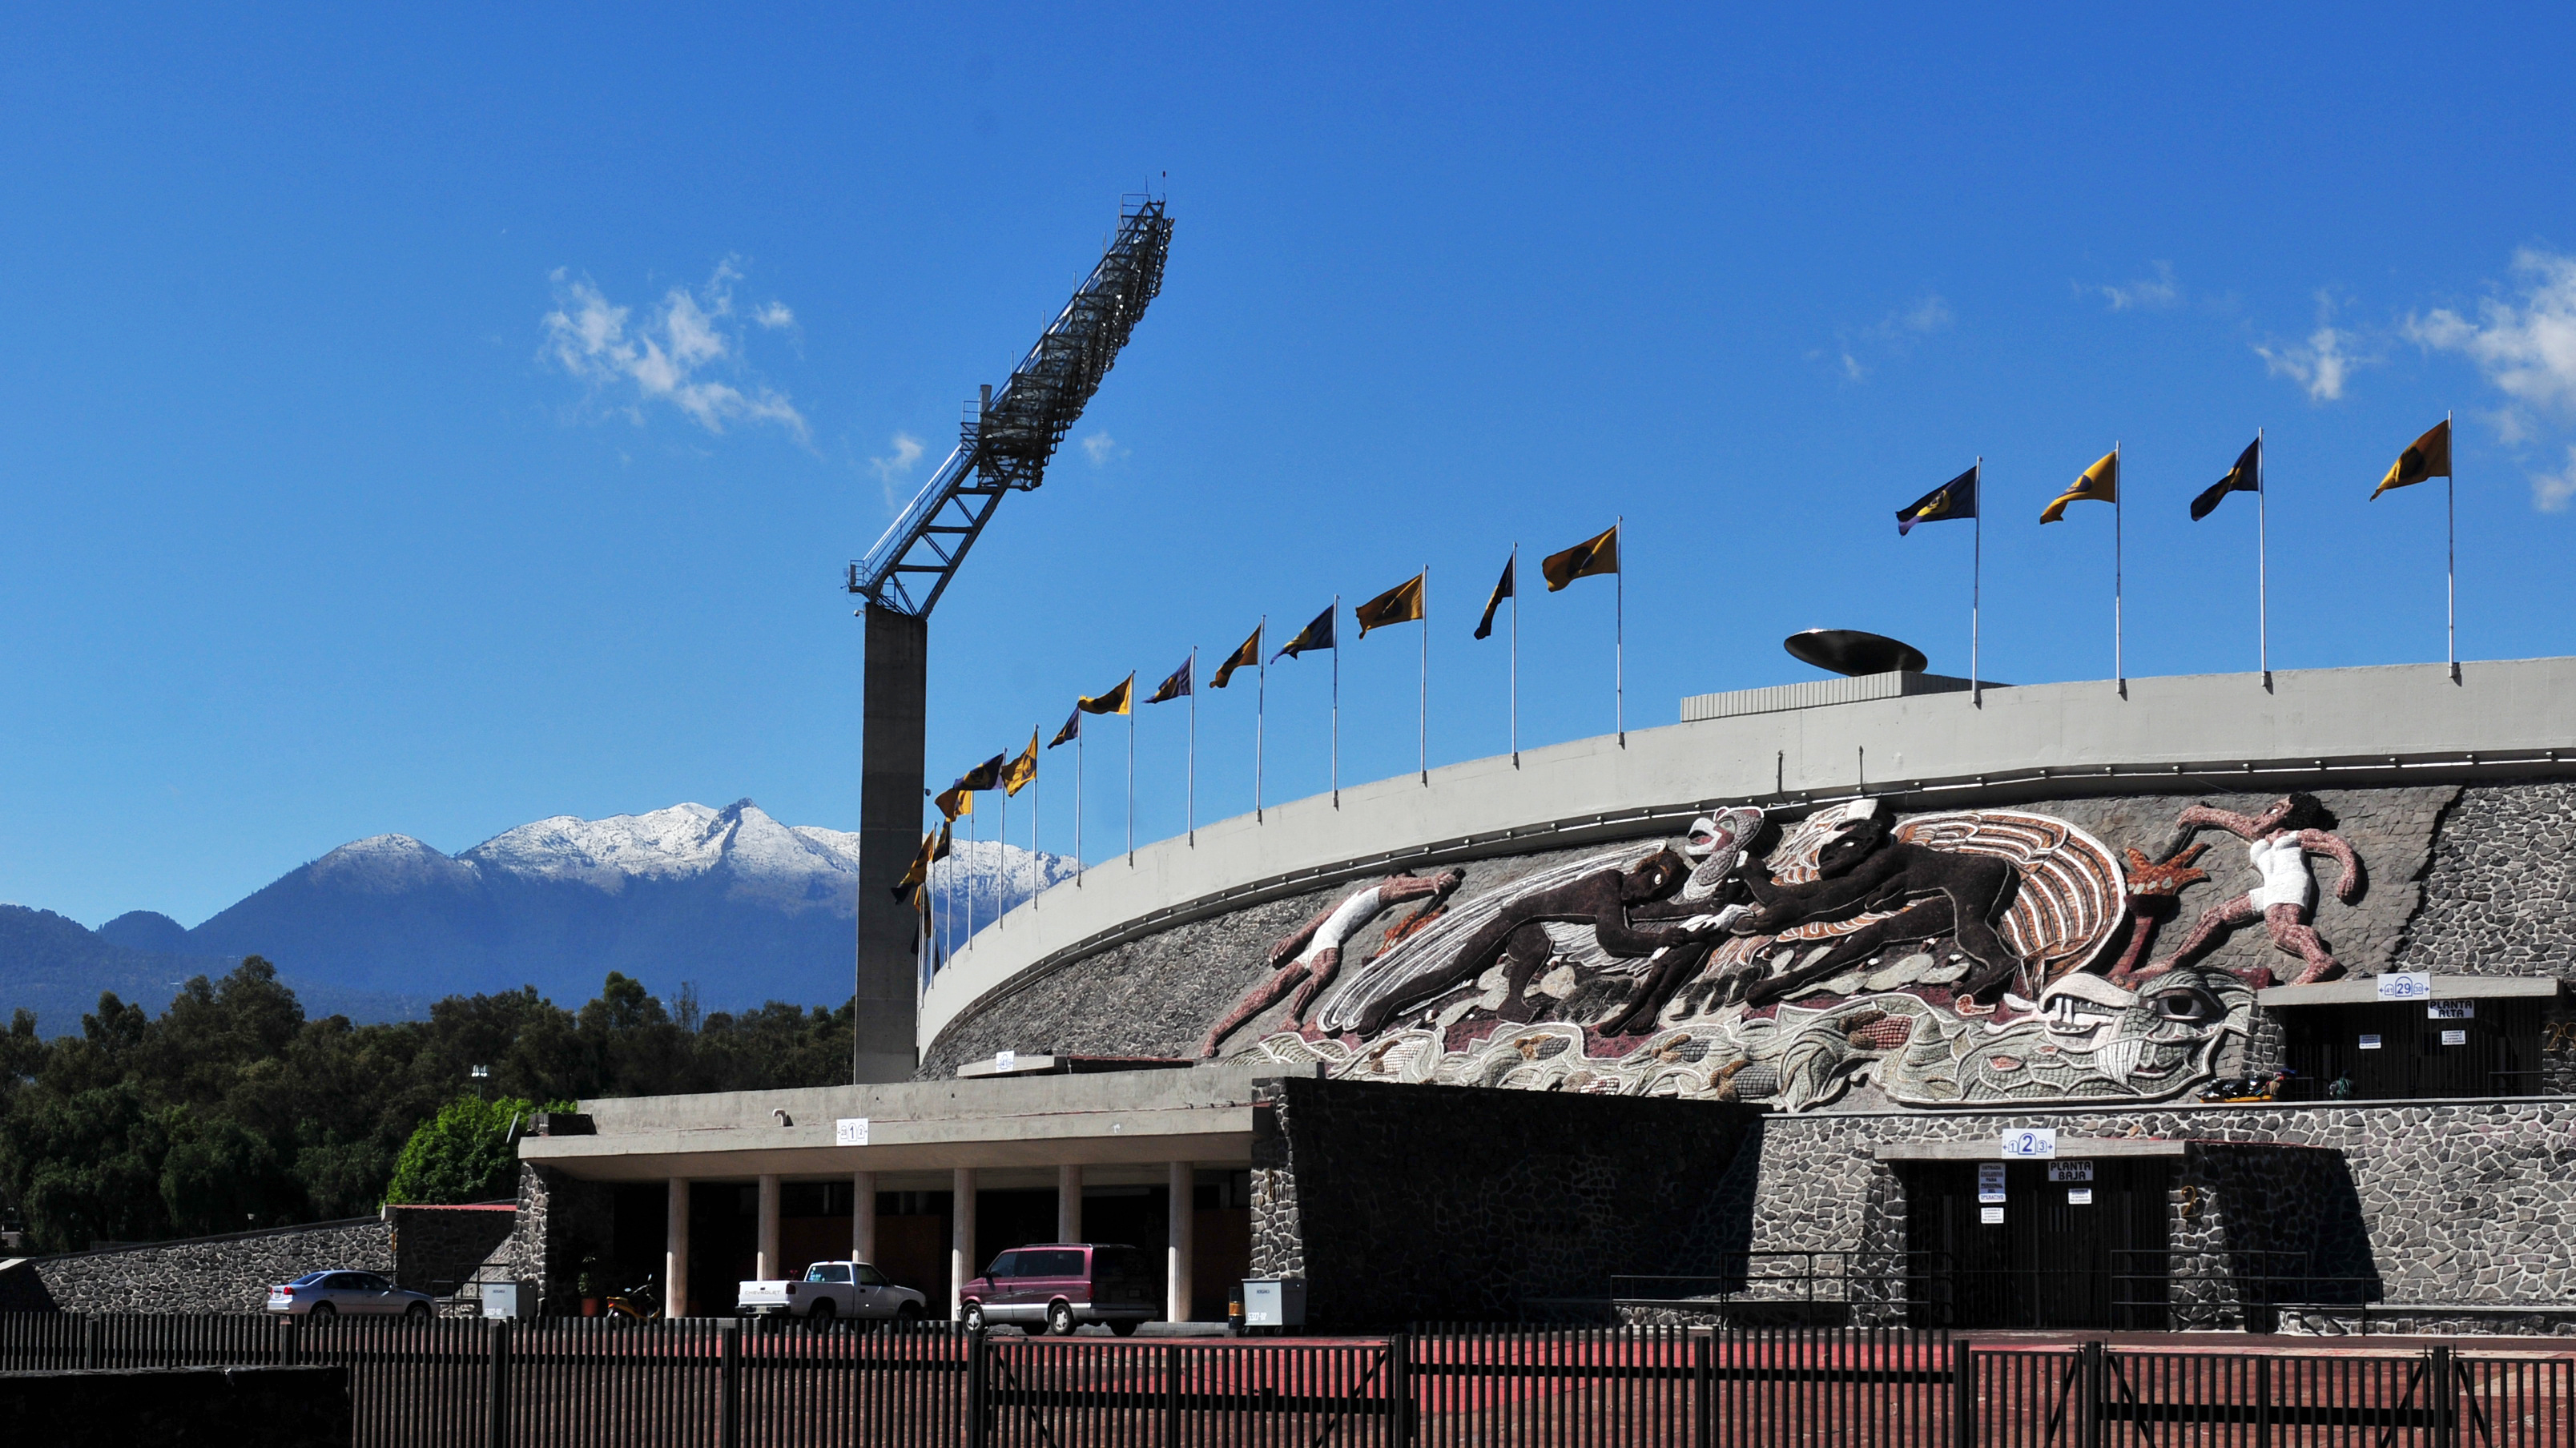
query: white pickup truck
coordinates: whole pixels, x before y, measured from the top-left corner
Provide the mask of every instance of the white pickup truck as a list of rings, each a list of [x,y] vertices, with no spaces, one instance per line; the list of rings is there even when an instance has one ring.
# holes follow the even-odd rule
[[[925,1316],[927,1299],[923,1293],[893,1284],[876,1266],[863,1262],[845,1260],[811,1263],[802,1279],[746,1280],[738,1285],[738,1312],[753,1316],[784,1315],[795,1317],[881,1319],[918,1322]]]

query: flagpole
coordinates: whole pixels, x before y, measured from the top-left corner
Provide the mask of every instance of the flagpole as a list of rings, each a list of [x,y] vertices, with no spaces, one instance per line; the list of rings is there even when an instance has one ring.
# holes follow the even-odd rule
[[[1133,696],[1134,675],[1131,671],[1125,702],[1130,723],[1130,736],[1127,754],[1126,818],[1126,846],[1127,862],[1133,869],[1133,768],[1134,764],[1137,708]]]
[[[1619,748],[1625,748],[1624,712],[1624,556],[1614,574],[1614,720],[1617,729]],[[1614,533],[1620,546],[1624,548],[1624,515],[1619,515],[1614,524]]]
[[[1509,737],[1513,762],[1516,769],[1520,768],[1520,754],[1517,744],[1517,578],[1516,574],[1517,546],[1516,540],[1513,546],[1509,568],[1513,578],[1512,608],[1509,645],[1510,653],[1508,692],[1508,705]]]
[[[1007,846],[1007,809],[1008,789],[1000,789],[997,807],[997,845]],[[996,925],[1000,924],[1007,912],[1007,907],[997,900]],[[997,866],[1006,862],[1006,855],[997,849]]]
[[[1981,610],[1982,511],[1982,455],[1977,455],[1972,473],[1976,498],[1976,512],[1973,517],[1974,539],[1972,546],[1972,661],[1971,665],[1972,707],[1982,708],[1980,656]]]
[[[2272,688],[2272,677],[2268,661],[2267,477],[2268,451],[2264,441],[2264,428],[2258,427],[2257,456],[2258,530],[2258,655],[2263,685],[2267,692]]]
[[[1084,738],[1077,721],[1076,741],[1077,745],[1076,873],[1075,885],[1080,889],[1088,867],[1083,850],[1084,781]]]
[[[1194,794],[1195,762],[1196,649],[1194,644],[1190,656],[1189,734],[1185,789],[1187,842],[1194,849],[1195,837],[1195,817]]]
[[[2456,648],[2456,440],[2451,424],[2453,415],[2446,410],[2445,429],[2448,450],[2452,453],[2446,473],[2446,654],[2449,678],[2456,686],[2462,678]]]
[[[1255,788],[1256,824],[1263,822],[1262,794],[1266,711],[1266,615],[1262,615],[1256,634],[1257,694],[1256,713],[1256,767]]]
[[[2123,536],[2125,479],[2120,477],[2123,467],[2120,443],[2115,439],[2114,459],[2115,547],[2115,682],[2120,697],[2126,697],[2123,649],[2122,588],[2123,558]]]
[[[1427,787],[1427,661],[1428,619],[1427,590],[1428,564],[1423,571],[1421,638],[1419,724],[1419,750],[1418,761],[1422,786]]]
[[[1040,825],[1041,781],[1033,774],[1030,781],[1032,792],[1031,821],[1032,835],[1030,871],[1031,875],[1031,888],[1030,899],[1032,910],[1036,909],[1042,888],[1042,876],[1039,869]]]
[[[1334,637],[1332,674],[1330,728],[1330,776],[1332,805],[1337,811],[1339,806],[1338,777],[1338,621],[1339,594],[1334,599],[1332,620]]]
[[[977,837],[977,823],[971,811],[971,792],[965,797],[968,808],[969,832],[968,849],[965,854],[968,870],[966,905],[967,916],[964,940],[970,944],[975,927],[974,902],[972,894],[972,873],[971,869],[972,847]]]

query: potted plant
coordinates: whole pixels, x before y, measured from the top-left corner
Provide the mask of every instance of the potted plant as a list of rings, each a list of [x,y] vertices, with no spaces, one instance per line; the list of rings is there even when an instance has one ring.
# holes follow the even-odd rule
[[[598,1258],[586,1258],[577,1276],[577,1294],[581,1302],[581,1315],[586,1318],[595,1318],[602,1315],[604,1308],[600,1284],[601,1275]]]

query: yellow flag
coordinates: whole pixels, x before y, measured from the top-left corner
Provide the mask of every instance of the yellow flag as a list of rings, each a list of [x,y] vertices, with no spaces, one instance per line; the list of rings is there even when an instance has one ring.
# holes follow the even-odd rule
[[[1039,731],[1033,727],[1031,739],[1025,751],[1007,766],[1001,778],[1001,786],[1007,795],[1014,795],[1036,778],[1038,769]]]
[[[1078,699],[1077,707],[1080,712],[1098,715],[1131,713],[1133,673],[1114,688],[1100,696],[1084,696]]]
[[[2090,501],[2117,502],[2119,483],[2119,452],[2115,449],[2086,470],[2069,489],[2053,500],[2044,511],[2039,521],[2044,524],[2060,521],[2067,505],[2075,501]]]
[[[1354,617],[1361,624],[1361,638],[1373,628],[1411,621],[1424,620],[1426,572],[1416,576],[1354,609]]]
[[[2371,495],[2372,499],[2393,488],[2407,486],[2432,478],[2452,476],[2451,449],[2451,422],[2448,418],[2423,434],[2403,452]]]
[[[1542,560],[1542,573],[1550,592],[1561,590],[1580,577],[1620,573],[1618,525],[1612,529]]]

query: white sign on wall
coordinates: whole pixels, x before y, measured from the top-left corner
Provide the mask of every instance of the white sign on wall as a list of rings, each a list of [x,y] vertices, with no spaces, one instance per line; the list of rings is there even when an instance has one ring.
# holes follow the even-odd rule
[[[2062,1160],[2050,1162],[2047,1169],[2047,1179],[2054,1183],[2091,1183],[2094,1179],[2094,1162],[2087,1160]]]
[[[2427,1018],[2435,1020],[2468,1020],[2476,1018],[2476,1002],[2472,1000],[2455,1000],[2451,1001],[2428,1001],[2426,1006]]]
[[[2005,1164],[2000,1162],[1986,1162],[1978,1165],[1978,1199],[1981,1204],[2001,1204],[2007,1200]]]
[[[2054,1128],[2029,1128],[2004,1131],[2001,1135],[2000,1150],[2003,1157],[2025,1159],[2053,1159],[2056,1155],[2056,1132]]]
[[[841,1146],[867,1146],[869,1142],[871,1118],[841,1118],[836,1121],[835,1144]]]
[[[1984,1225],[2003,1225],[2005,1218],[2005,1208],[2001,1206],[1985,1206],[1980,1208],[1980,1222]]]
[[[997,1052],[994,1060],[997,1073],[1010,1073],[1016,1069],[1016,1050],[1004,1050]]]
[[[2072,1186],[2067,1189],[2067,1202],[2070,1206],[2079,1205],[2090,1206],[2093,1201],[2093,1189],[2089,1186]]]
[[[2441,1033],[2441,1044],[2447,1046],[2464,1045],[2467,1041],[2467,1032],[2463,1029],[2444,1029]]]
[[[2382,1048],[2382,1039],[2379,1034],[2366,1034],[2359,1035],[2357,1049],[2364,1050],[2377,1050]]]
[[[2384,1001],[2427,999],[2431,993],[2431,983],[2428,973],[2383,973],[2375,978],[2377,998]]]

